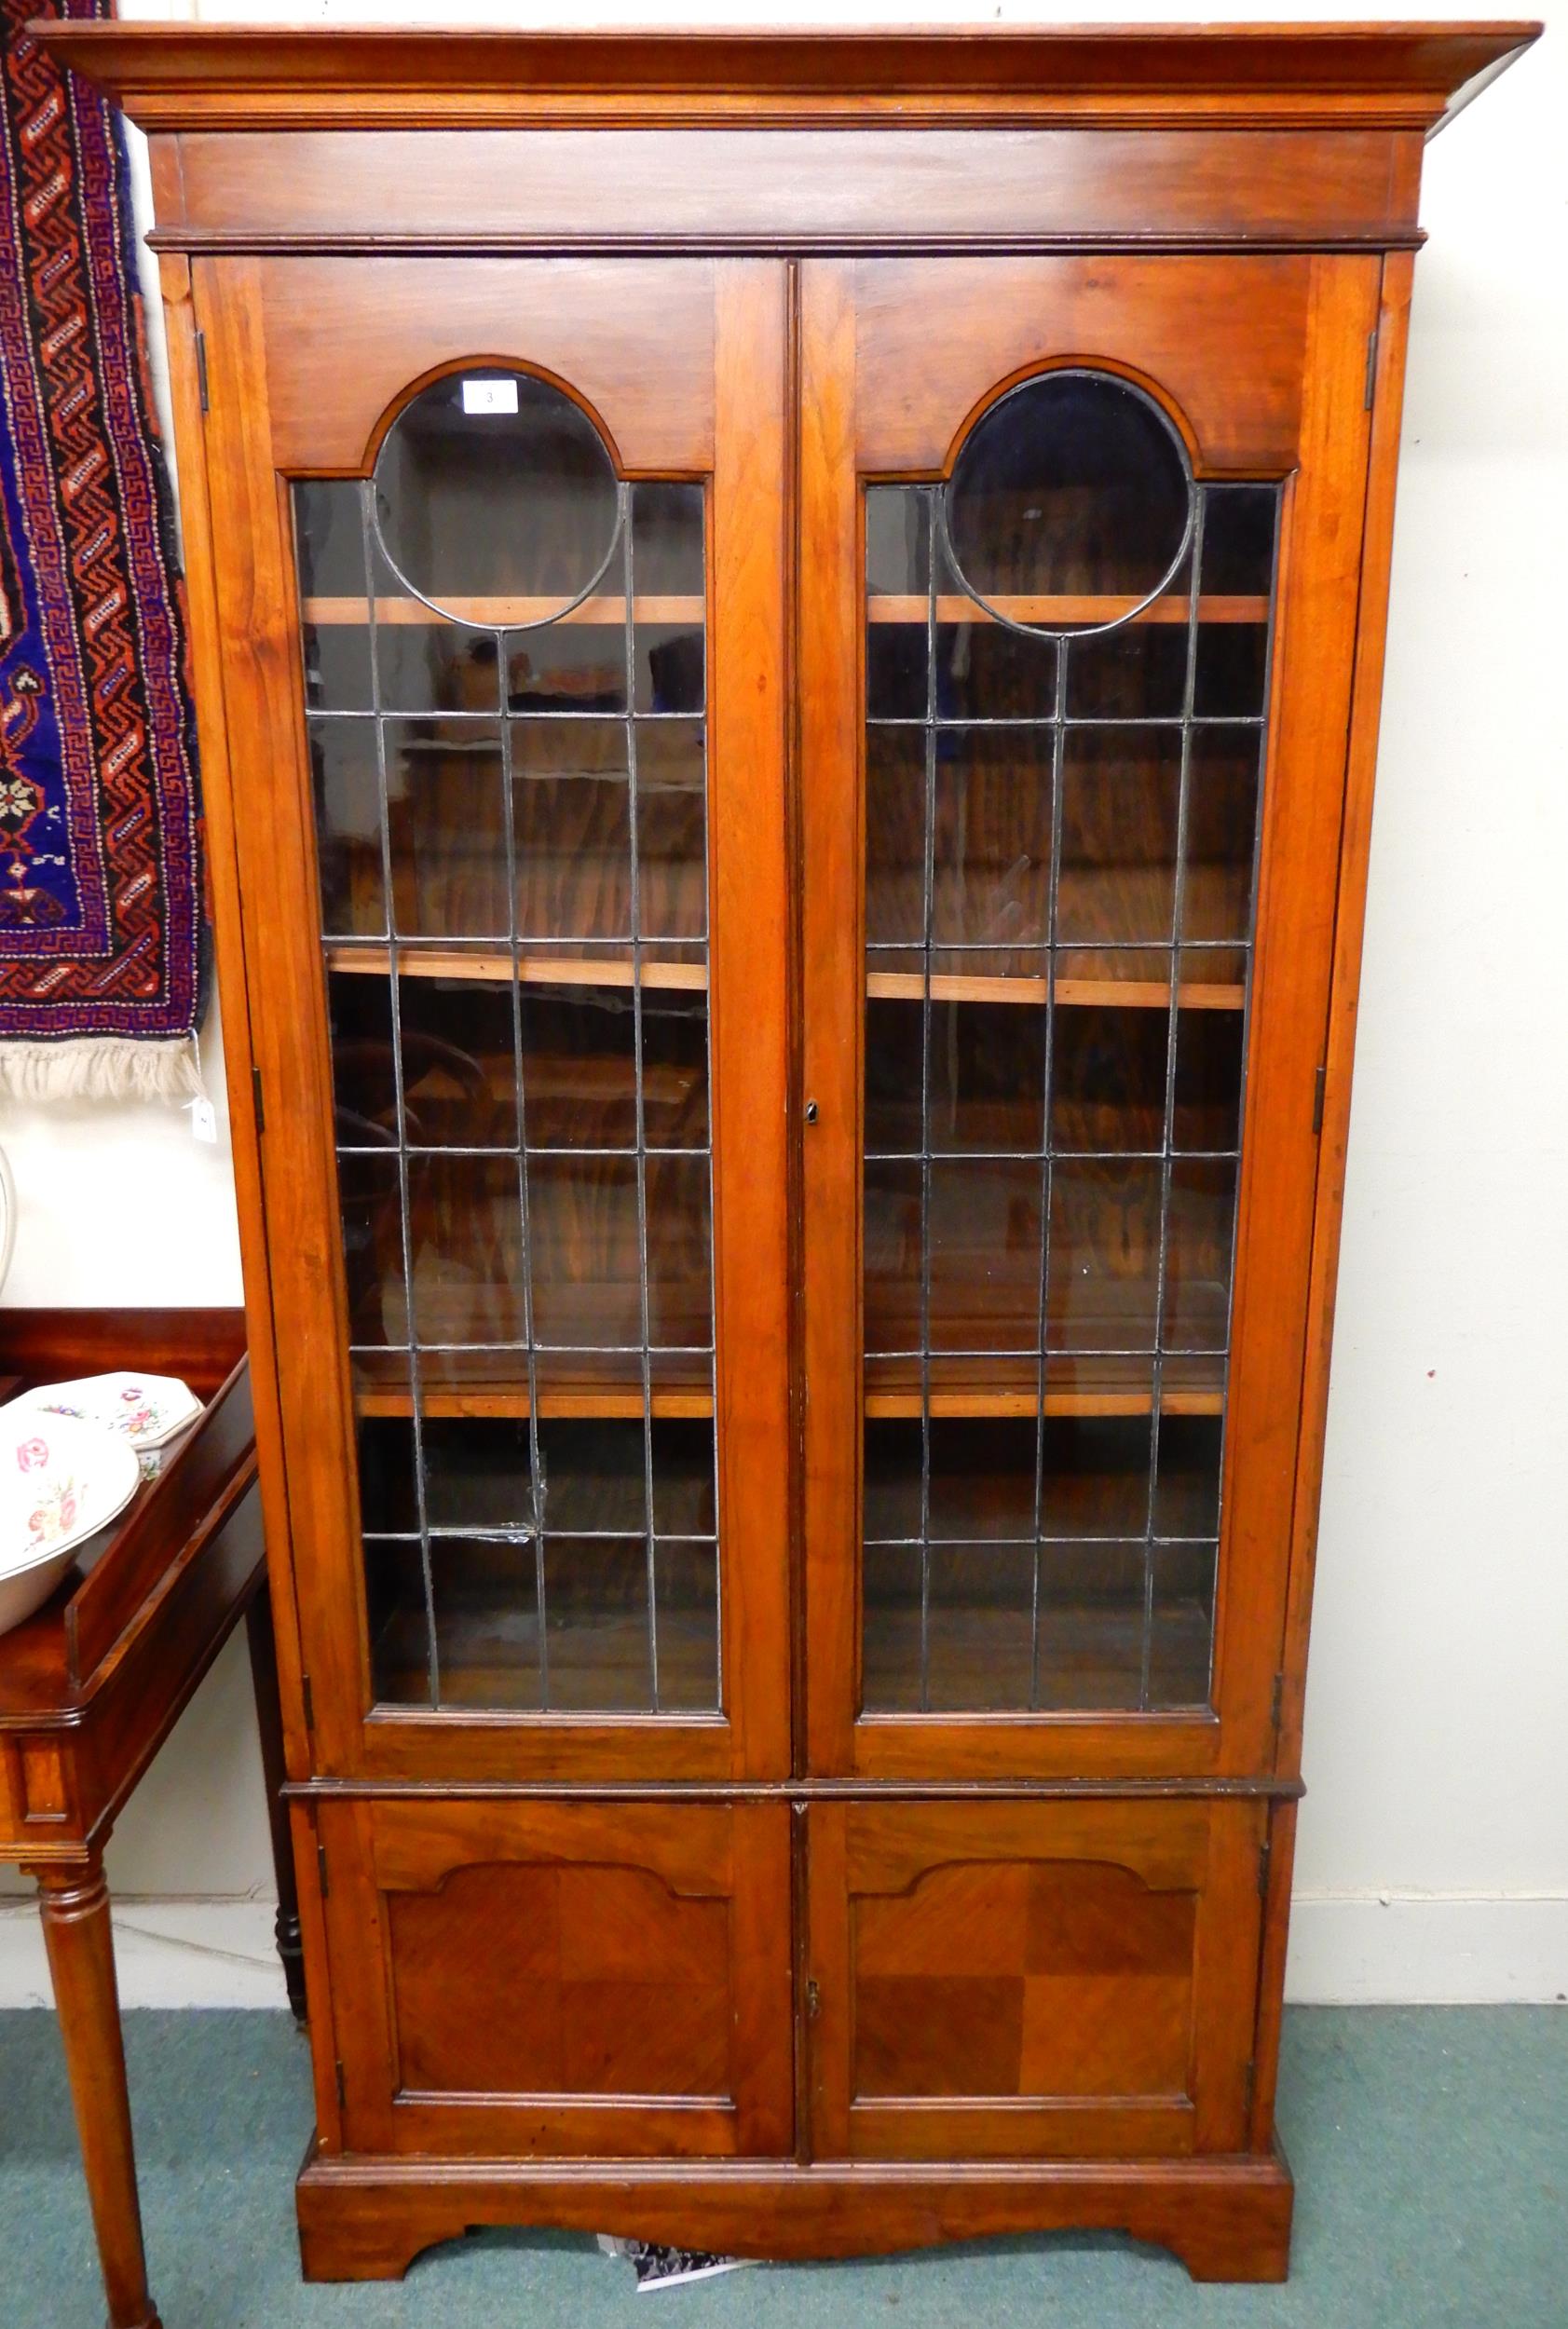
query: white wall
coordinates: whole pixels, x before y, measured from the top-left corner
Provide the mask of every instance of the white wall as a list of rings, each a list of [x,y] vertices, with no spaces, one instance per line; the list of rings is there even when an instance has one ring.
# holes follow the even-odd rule
[[[1568,1993],[1568,759],[1562,707],[1561,579],[1568,549],[1568,330],[1562,254],[1568,9],[1551,35],[1438,142],[1430,154],[1422,211],[1432,239],[1418,266],[1305,1763],[1291,1989],[1297,1996],[1505,1997]],[[150,1109],[4,1115],[25,1217],[7,1301],[229,1301],[239,1290],[226,1149],[198,1151],[181,1114]],[[231,1652],[198,1699],[116,1839],[111,1875],[122,1890],[162,1895],[266,1892],[268,1863],[243,1672]],[[270,1995],[260,1910],[135,1909],[122,1975],[130,1995]],[[123,15],[303,20],[780,21],[762,7],[594,7],[580,16],[471,1],[450,12],[373,0],[203,0],[184,8],[122,0]],[[0,2002],[40,1977],[28,1936],[0,1919]],[[197,1959],[139,1938],[159,1921],[220,1952]],[[1020,20],[1043,9],[934,7],[932,18]],[[892,0],[857,14],[907,22],[928,11]],[[1075,20],[1128,13],[1072,0]],[[1181,1],[1139,14],[1188,18]]]

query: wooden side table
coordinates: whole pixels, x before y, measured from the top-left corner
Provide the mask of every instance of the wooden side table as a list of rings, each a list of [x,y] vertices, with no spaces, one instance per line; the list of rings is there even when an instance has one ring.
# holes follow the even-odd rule
[[[114,1524],[89,1542],[54,1597],[32,1619],[0,1639],[0,1855],[35,1876],[112,2329],[158,2329],[143,2254],[103,1854],[114,1821],[238,1621],[247,1618],[280,1894],[278,1939],[294,2013],[304,2020],[303,1975],[292,1859],[280,1795],[283,1771],[276,1669],[257,1490],[252,1403],[241,1312],[0,1311],[0,1396],[42,1382],[125,1368],[181,1375],[210,1404]]]

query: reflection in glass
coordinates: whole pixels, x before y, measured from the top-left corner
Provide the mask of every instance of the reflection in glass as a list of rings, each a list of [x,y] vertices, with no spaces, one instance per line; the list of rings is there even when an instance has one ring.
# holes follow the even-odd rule
[[[969,432],[948,486],[882,484],[867,489],[862,1705],[868,1712],[1193,1709],[1208,1703],[1277,488],[1193,485],[1178,435],[1151,399],[1124,382],[1074,371],[1043,375],[1002,397]]]
[[[307,703],[313,709],[339,712],[368,712],[374,697],[366,574],[366,533],[361,486],[335,481],[303,481],[293,489],[298,569],[302,606],[302,645]]]
[[[367,720],[318,717],[308,723],[322,928],[326,936],[385,936],[387,926],[379,779],[374,725]]]
[[[1142,620],[1073,642],[1067,659],[1066,704],[1070,720],[1179,720],[1184,710],[1189,661],[1189,644],[1185,625]],[[1189,599],[1190,579],[1182,575],[1173,587],[1184,606]]]
[[[320,881],[372,1675],[376,1698],[402,1706],[548,1712],[713,1712],[722,1704],[715,1452],[706,947],[705,491],[699,484],[620,481],[591,416],[552,385],[492,366],[438,381],[414,398],[387,432],[373,482],[300,485],[295,501]]]
[[[493,630],[439,620],[420,602],[407,597],[389,562],[378,550],[373,552],[372,567],[375,581],[374,640],[375,685],[377,709],[420,715],[482,714],[496,718],[501,708],[501,645]]]
[[[546,621],[583,596],[607,565],[620,522],[620,493],[608,448],[591,416],[558,388],[525,374],[495,369],[443,376],[421,390],[399,414],[383,442],[375,465],[373,508],[380,541],[404,586],[447,613],[460,616],[474,596],[514,596],[529,602],[532,620]]]
[[[939,620],[934,630],[934,713],[941,720],[1029,721],[1050,718],[1056,708],[1058,664],[1057,649],[1050,640],[1023,634],[999,623],[979,619]]]
[[[499,725],[496,722],[385,719],[381,724],[392,865],[393,916],[397,933],[403,936],[505,937],[509,928],[505,834],[507,785]]]
[[[956,568],[972,595],[985,603],[1014,595],[1065,599],[1078,596],[1144,601],[1166,583],[1182,555],[1190,521],[1191,487],[1184,450],[1168,418],[1144,392],[1112,375],[1064,369],[1024,381],[989,407],[965,438],[942,505]],[[1096,618],[1057,610],[1019,612],[1014,619],[1054,630]]]
[[[1182,738],[1179,729],[1107,726],[1068,730],[1063,745],[1062,819],[1056,935],[1062,942],[1113,946],[1139,943],[1169,944],[1172,924],[1182,775]]]
[[[952,728],[940,731],[929,768],[920,732],[888,727],[867,731],[867,940],[873,946],[920,947],[927,934],[926,881],[928,840],[931,870],[930,938],[941,947],[1040,945],[1045,938],[1052,829],[1053,745],[1048,729]]]
[[[1191,729],[1180,936],[1194,941],[1247,940],[1249,935],[1261,783],[1262,738],[1260,729],[1248,725],[1195,726]]]
[[[396,1156],[361,1153],[339,1157],[339,1194],[350,1342],[368,1346],[405,1344],[408,1337],[408,1315],[402,1240],[400,1178]]]
[[[918,997],[883,999],[873,996],[867,1005],[866,1142],[868,1154],[920,1154],[923,1118],[932,1151],[1041,1151],[1045,1064],[1043,1015],[1001,1002],[934,1002],[928,1015]]]
[[[498,981],[449,978],[405,978],[398,982],[398,1017],[405,1140],[411,1148],[513,1149],[518,1141],[519,1117],[513,1062],[513,1021],[509,989]],[[352,983],[362,989],[380,987],[380,980],[361,976]]]
[[[1165,1124],[1169,1009],[1137,1008],[1119,1003],[1083,1005],[1061,1013],[1056,1029],[1051,1116],[1051,1144],[1059,1156],[1077,1151],[1159,1151]]]

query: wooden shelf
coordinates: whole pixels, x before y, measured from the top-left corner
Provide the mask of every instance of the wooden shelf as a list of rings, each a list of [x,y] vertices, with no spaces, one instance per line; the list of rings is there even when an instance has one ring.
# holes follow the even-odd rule
[[[531,1412],[525,1381],[497,1381],[424,1389],[420,1412],[430,1417],[525,1417]],[[932,1390],[930,1411],[934,1419],[1029,1418],[1038,1412],[1034,1387],[998,1382],[989,1385]],[[644,1410],[640,1385],[600,1385],[559,1386],[541,1392],[539,1411],[541,1418],[640,1419]],[[1089,1385],[1047,1389],[1043,1412],[1057,1418],[1149,1415],[1152,1405],[1148,1386]],[[1219,1385],[1166,1384],[1161,1401],[1162,1415],[1217,1416],[1224,1412],[1224,1392]],[[653,1390],[650,1411],[655,1419],[707,1419],[715,1412],[712,1393],[694,1387],[668,1386]],[[866,1389],[863,1413],[870,1421],[918,1419],[922,1411],[920,1389]],[[355,1392],[355,1412],[365,1417],[408,1416],[413,1410],[408,1391],[372,1385]]]
[[[992,620],[992,610],[1019,623],[1043,625],[1107,624],[1127,618],[1141,602],[1132,596],[996,596],[986,608],[963,593],[937,596],[936,614],[939,623],[981,622]],[[1268,620],[1269,603],[1266,597],[1213,595],[1199,599],[1199,620],[1207,623],[1261,624]],[[928,620],[928,601],[923,594],[879,594],[867,598],[867,619],[871,623],[922,624]],[[1184,624],[1190,619],[1191,602],[1184,592],[1153,599],[1138,618],[1146,623]]]
[[[526,1379],[514,1373],[424,1386],[419,1409],[422,1416],[441,1418],[528,1417],[530,1407]],[[576,1384],[557,1380],[539,1394],[539,1418],[640,1420],[644,1412],[641,1382],[614,1383],[601,1381]],[[707,1419],[714,1414],[712,1390],[699,1385],[665,1384],[653,1389],[650,1409],[655,1419]],[[363,1417],[408,1417],[414,1410],[408,1390],[391,1384],[364,1383],[355,1387],[354,1411]],[[472,1354],[476,1361],[490,1355]]]
[[[421,1399],[420,1413],[429,1417],[527,1417],[530,1411],[526,1383],[426,1389]],[[640,1386],[623,1390],[596,1386],[577,1392],[565,1388],[541,1393],[539,1409],[540,1419],[642,1419],[643,1402]],[[712,1394],[669,1388],[653,1392],[650,1410],[655,1419],[706,1419],[714,1414]],[[367,1417],[407,1416],[413,1412],[409,1394],[376,1388],[355,1394],[355,1413]]]
[[[1029,1356],[985,1359],[935,1355],[931,1362],[930,1414],[936,1419],[1032,1418],[1039,1410],[1037,1362]],[[1067,1418],[1148,1415],[1152,1410],[1151,1361],[1054,1354],[1048,1358],[1044,1414]],[[1161,1401],[1162,1415],[1217,1416],[1224,1413],[1224,1357],[1216,1355],[1212,1359],[1166,1361]],[[907,1358],[867,1360],[862,1403],[867,1421],[918,1419],[923,1413],[919,1361]]]
[[[929,984],[933,1001],[1003,1004],[1043,1004],[1051,991],[1051,982],[1043,976],[934,974]],[[1168,981],[1125,980],[1067,977],[1055,981],[1055,1001],[1060,1007],[1167,1008],[1171,998]],[[1182,983],[1177,994],[1181,1008],[1238,1011],[1244,1007],[1246,992],[1243,985]],[[920,973],[873,972],[866,974],[867,1000],[923,1000],[927,986]]]
[[[419,600],[400,595],[374,601],[376,625],[426,627],[450,620],[493,629],[530,628],[541,625],[595,627],[624,625],[627,606],[623,595],[593,595],[563,615],[558,598],[529,596],[454,596],[440,612]],[[701,625],[706,617],[703,598],[696,595],[634,595],[632,609],[634,622],[658,625]],[[370,603],[361,597],[319,596],[304,600],[301,618],[307,624],[332,626],[366,624]]]
[[[1037,1375],[1032,1359],[956,1360],[934,1359],[930,1414],[938,1419],[1019,1418],[1037,1413]],[[444,1381],[423,1385],[420,1413],[435,1417],[526,1417],[530,1411],[527,1382],[516,1354],[476,1352],[450,1355]],[[1152,1405],[1148,1366],[1132,1360],[1053,1358],[1049,1364],[1044,1413],[1064,1418],[1149,1415]],[[639,1379],[571,1381],[555,1374],[539,1395],[540,1418],[641,1419],[644,1400]],[[867,1421],[919,1419],[922,1410],[917,1361],[868,1361],[863,1409]],[[1173,1381],[1168,1361],[1160,1410],[1171,1416],[1219,1416],[1224,1410],[1223,1358],[1180,1362],[1184,1371]],[[356,1353],[354,1410],[366,1418],[408,1416],[413,1410],[401,1353],[387,1355],[387,1381],[375,1382],[376,1356]],[[651,1402],[654,1419],[707,1419],[715,1413],[711,1388],[705,1381],[665,1381],[655,1383]]]
[[[934,1419],[1030,1418],[1038,1412],[1035,1392],[999,1387],[991,1390],[933,1391],[929,1411]],[[1138,1390],[1092,1389],[1047,1390],[1043,1410],[1046,1416],[1088,1418],[1149,1415],[1152,1408],[1148,1388]],[[1216,1416],[1224,1413],[1224,1394],[1220,1389],[1169,1388],[1162,1395],[1161,1414],[1176,1416]],[[920,1392],[866,1392],[863,1408],[866,1420],[919,1419],[923,1411]]]
[[[450,620],[492,629],[522,629],[550,623],[560,626],[602,627],[624,624],[627,601],[620,595],[595,594],[562,615],[557,599],[537,596],[464,595],[452,598],[440,612],[417,599],[399,595],[374,601],[376,625],[424,627]],[[935,613],[940,623],[988,622],[999,614],[1022,624],[1108,624],[1126,618],[1140,604],[1135,596],[1012,595],[995,597],[987,607],[961,593],[938,595]],[[706,620],[704,600],[693,594],[634,595],[631,608],[634,622],[656,625],[699,625]],[[1199,600],[1199,620],[1205,623],[1260,624],[1268,621],[1269,601],[1261,595],[1210,595]],[[354,596],[314,596],[302,601],[302,620],[317,626],[362,626],[369,619],[369,601]],[[877,624],[925,623],[929,603],[923,594],[880,594],[867,599],[867,620]],[[1143,609],[1139,621],[1184,625],[1192,608],[1184,592],[1156,598]]]
[[[508,983],[514,974],[510,951],[419,947],[401,947],[398,957],[399,978],[461,979],[484,983]],[[518,957],[517,973],[524,985],[632,987],[634,969],[629,958],[595,959],[524,953]],[[930,980],[933,1001],[1039,1005],[1046,1001],[1051,983],[1044,978],[1022,975],[984,976],[938,973]],[[1170,990],[1166,981],[1066,978],[1056,981],[1056,1001],[1060,1007],[1167,1008]],[[706,992],[709,978],[705,964],[668,961],[644,955],[639,980],[644,988]],[[327,968],[334,973],[383,977],[389,974],[387,947],[329,945],[324,951]],[[1241,984],[1185,983],[1178,990],[1181,1008],[1240,1011],[1247,994]],[[921,1001],[926,984],[919,973],[874,972],[867,974],[866,992],[870,1001]]]
[[[509,950],[399,947],[399,978],[457,979],[508,984],[513,976],[513,960]],[[631,957],[591,958],[521,953],[516,963],[517,975],[525,985],[632,987],[634,980]],[[709,981],[705,964],[662,960],[645,955],[639,969],[643,987],[705,992]],[[325,949],[326,967],[335,974],[387,976],[390,965],[387,947],[329,945]]]

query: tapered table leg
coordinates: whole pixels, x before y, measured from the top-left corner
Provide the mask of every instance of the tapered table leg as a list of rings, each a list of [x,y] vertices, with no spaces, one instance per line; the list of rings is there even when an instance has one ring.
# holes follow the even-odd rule
[[[101,1864],[97,1861],[36,1869],[43,1924],[108,2307],[109,2329],[160,2329],[147,2283],[110,1922],[108,1892]]]
[[[247,1608],[247,1628],[279,1900],[275,1937],[285,1977],[290,2004],[297,2023],[304,2027],[307,2018],[297,1889],[289,1819],[281,1792],[286,1775],[275,1641],[269,1595],[265,1579]]]

